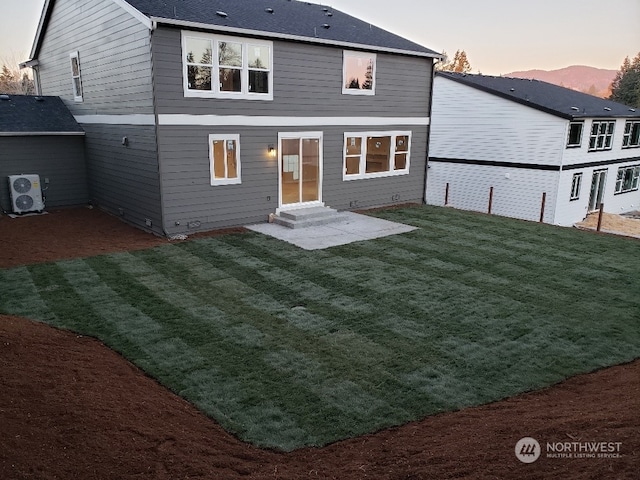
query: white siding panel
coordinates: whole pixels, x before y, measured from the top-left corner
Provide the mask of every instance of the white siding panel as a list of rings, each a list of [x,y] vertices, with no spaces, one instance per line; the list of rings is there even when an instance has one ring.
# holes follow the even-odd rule
[[[570,226],[583,220],[587,216],[590,197],[590,188],[594,171],[607,170],[607,174],[603,199],[605,212],[617,214],[628,212],[640,209],[640,191],[635,191],[615,195],[615,186],[618,169],[622,167],[640,164],[640,161],[628,161],[615,164],[562,171],[560,179],[558,193],[559,199],[556,212],[556,223],[565,226]],[[581,191],[579,200],[569,201],[573,174],[583,172]]]
[[[430,162],[427,177],[427,204],[444,206],[446,186],[449,182],[449,192],[448,205],[460,209],[484,212],[488,211],[490,188],[494,187],[492,209],[492,214],[533,221],[538,221],[540,216],[542,196],[546,192],[546,202],[544,219],[545,223],[553,223],[559,171],[532,170],[507,167]]]
[[[551,165],[560,165],[566,139],[566,121],[559,118],[436,75],[434,83],[434,91],[430,153],[431,157],[453,158]]]
[[[622,148],[625,123],[627,119],[613,119],[616,124],[614,130],[611,150],[588,152],[591,127],[594,120],[599,120],[591,118],[584,121],[583,132],[580,147],[569,148],[565,148],[563,154],[563,165],[567,166],[595,162],[640,158],[640,149],[636,148]],[[611,121],[612,119],[602,119],[601,120]],[[568,122],[567,124],[567,136],[568,134]]]

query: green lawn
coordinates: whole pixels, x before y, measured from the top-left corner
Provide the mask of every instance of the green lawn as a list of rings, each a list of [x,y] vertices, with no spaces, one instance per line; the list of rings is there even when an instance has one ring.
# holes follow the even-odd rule
[[[640,241],[435,207],[420,207],[378,212],[377,216],[421,227],[412,233],[311,252],[253,232],[170,244],[149,250],[0,270],[0,312],[21,315],[97,337],[178,394],[187,399],[242,439],[266,447],[288,450],[308,445],[321,445],[441,412],[480,404],[550,385],[567,377],[640,357]]]

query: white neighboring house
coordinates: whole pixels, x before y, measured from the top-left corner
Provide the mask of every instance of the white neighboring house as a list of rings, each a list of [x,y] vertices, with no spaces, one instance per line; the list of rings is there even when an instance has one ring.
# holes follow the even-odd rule
[[[545,198],[543,222],[567,226],[582,220],[603,202],[605,212],[622,213],[640,209],[640,111],[624,105],[537,80],[439,72],[435,76],[426,199],[428,204],[439,205],[449,205],[456,208],[487,212],[492,191],[492,214],[537,221],[541,218],[543,193]]]

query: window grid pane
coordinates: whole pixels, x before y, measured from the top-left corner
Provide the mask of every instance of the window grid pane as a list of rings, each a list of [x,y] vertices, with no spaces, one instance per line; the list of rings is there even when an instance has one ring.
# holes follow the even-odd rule
[[[600,150],[607,150],[611,149],[615,124],[615,122],[603,121],[594,121],[592,125],[589,147],[589,151]]]
[[[218,55],[219,65],[222,67],[242,67],[243,63],[242,44],[229,42],[220,41],[218,47]]]

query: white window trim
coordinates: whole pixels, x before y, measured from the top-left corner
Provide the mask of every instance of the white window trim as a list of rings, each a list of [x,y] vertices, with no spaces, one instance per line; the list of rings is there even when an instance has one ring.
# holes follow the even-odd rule
[[[630,165],[632,166],[619,167],[617,172],[615,188],[614,189],[614,195],[622,194],[630,192],[639,190],[640,186],[640,165]],[[632,178],[631,187],[625,190],[623,189],[624,173],[628,170],[632,170]],[[621,177],[622,172],[622,179]]]
[[[372,53],[344,50],[343,53],[342,85],[342,94],[349,95],[362,95],[371,96],[375,95],[376,86],[377,80],[376,81],[377,65],[377,54]],[[363,57],[362,56],[373,57],[373,85],[371,90],[361,89],[351,89],[346,87],[346,62],[348,57]]]
[[[570,201],[574,201],[579,199],[582,183],[583,173],[581,172],[579,173],[574,173],[572,177],[570,196]]]
[[[577,122],[570,122],[569,125],[567,135],[567,139],[566,148],[576,148],[581,146],[582,138],[584,131],[584,122],[579,121],[581,122],[575,121]],[[572,125],[579,125],[581,126],[580,133],[578,140],[578,142],[574,144],[570,143],[571,129]]]
[[[273,100],[273,42],[264,40],[216,35],[189,31],[182,31],[181,39],[182,49],[182,60],[183,90],[185,97],[191,97],[227,99],[264,100],[269,101]],[[212,42],[212,91],[188,89],[188,76],[186,38],[204,39]],[[243,64],[241,71],[241,78],[242,92],[220,92],[218,77],[219,68],[217,51],[219,41],[242,44]],[[248,91],[249,81],[248,50],[249,46],[269,47],[268,93],[254,93]]]
[[[631,144],[632,135],[635,124],[640,128],[640,120],[628,120],[625,122],[625,126],[623,138],[623,144],[622,148],[626,149],[629,148],[640,148],[640,141],[636,144]],[[629,132],[627,132],[627,127],[629,127]]]
[[[82,79],[81,66],[79,58],[79,51],[75,51],[70,53],[69,57],[71,73],[71,80],[73,96],[75,102],[83,102],[83,84]],[[72,59],[76,58],[75,59],[78,66],[78,74],[76,78],[73,72]],[[75,80],[77,77],[79,79],[80,89],[80,96],[76,95]]]
[[[376,178],[405,175],[408,175],[410,170],[410,164],[412,137],[412,131],[369,131],[367,132],[345,132],[343,140],[343,181],[347,181],[372,178]],[[406,164],[405,168],[400,170],[391,170],[383,172],[366,173],[367,137],[382,137],[385,136],[391,136],[390,162],[394,161],[396,152],[395,148],[397,136],[407,136],[408,140]],[[362,148],[360,156],[360,166],[358,174],[353,174],[347,175],[346,170],[347,146],[347,137],[359,137],[362,139],[361,144]]]
[[[240,145],[240,138],[239,134],[223,134],[221,135],[211,134],[208,136],[209,148],[210,182],[212,186],[241,184],[241,168]],[[237,178],[215,178],[213,141],[225,141],[225,149],[224,147],[225,155],[224,163],[225,171],[225,177],[227,174],[227,148],[226,141],[229,140],[234,140],[236,147]]]
[[[589,132],[589,141],[588,150],[589,152],[602,151],[607,151],[612,149],[613,145],[613,138],[614,140],[616,122],[612,120],[593,120]],[[599,126],[603,123],[607,125],[607,133],[603,134],[599,133]],[[598,138],[602,136],[604,137],[603,146],[598,148],[597,144]],[[613,131],[609,135],[608,130],[609,124],[613,124]],[[593,131],[593,127],[597,124],[598,126],[598,131],[594,136]],[[606,140],[610,135],[611,139],[609,146],[606,146]],[[591,140],[595,138],[595,144],[593,148],[591,146]]]
[[[323,131],[304,131],[300,132],[278,132],[278,186],[279,192],[278,207],[275,214],[280,214],[280,211],[293,210],[297,208],[303,208],[315,206],[325,206],[323,199],[324,152],[324,135]],[[319,140],[319,160],[318,201],[305,202],[286,204],[282,204],[282,141],[287,139],[292,140],[296,140],[315,139]]]

